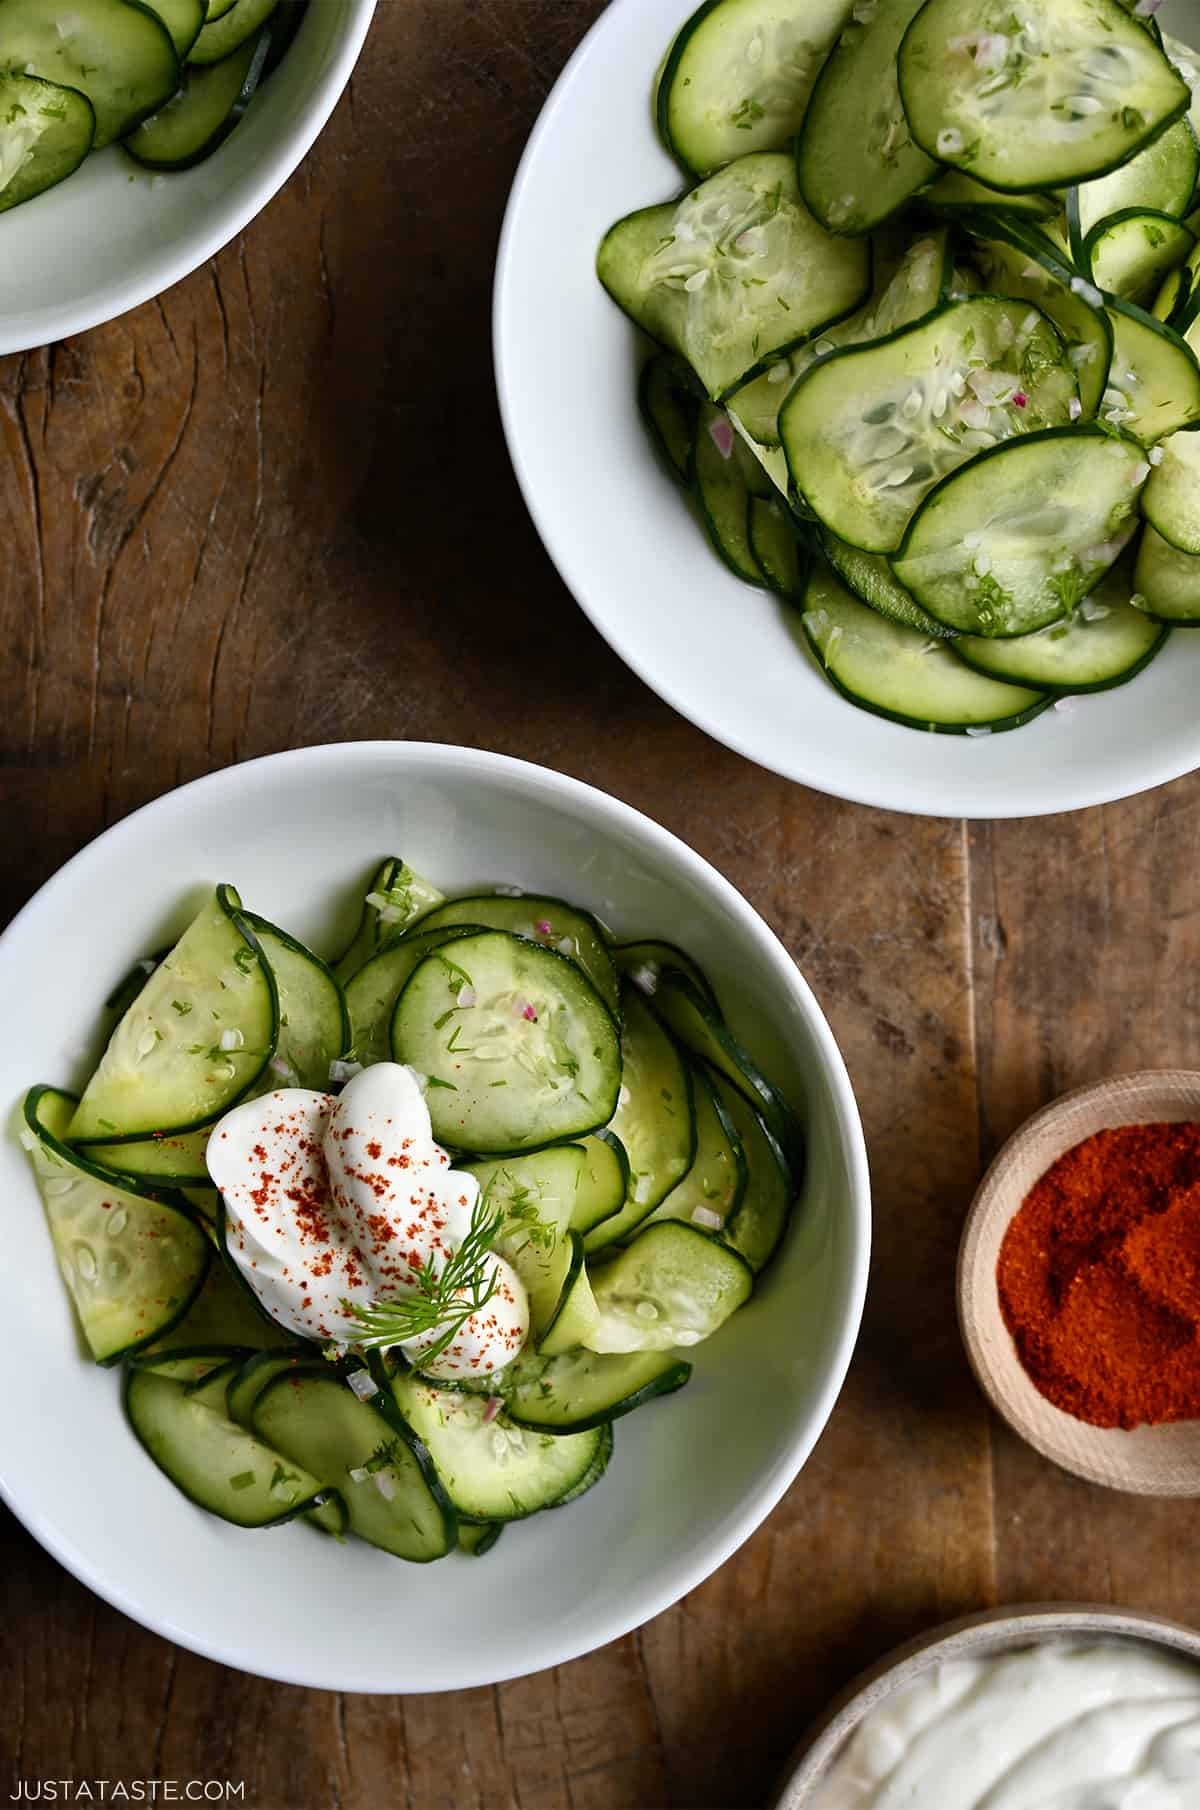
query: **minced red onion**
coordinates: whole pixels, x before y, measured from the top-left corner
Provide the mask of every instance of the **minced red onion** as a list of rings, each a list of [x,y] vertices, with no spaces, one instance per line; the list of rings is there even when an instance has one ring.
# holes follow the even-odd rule
[[[498,1396],[493,1396],[488,1398],[482,1419],[482,1424],[487,1425],[496,1419],[502,1408],[502,1398]]]
[[[710,438],[722,458],[728,461],[732,456],[734,445],[734,431],[727,417],[721,416],[711,423],[709,429]]]

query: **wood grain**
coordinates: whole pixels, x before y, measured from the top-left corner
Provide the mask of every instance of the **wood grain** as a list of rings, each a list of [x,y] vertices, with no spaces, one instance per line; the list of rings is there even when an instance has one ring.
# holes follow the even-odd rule
[[[512,482],[493,399],[488,332],[490,268],[508,183],[537,107],[601,0],[385,0],[351,88],[311,157],[257,223],[201,271],[150,306],[81,339],[0,364],[0,638],[0,759],[10,860],[0,874],[0,903],[8,913],[89,837],[168,786],[235,760],[293,745],[367,736],[460,738],[550,764],[610,789],[671,827],[728,874],[776,927],[814,985],[846,1052],[863,1108],[876,1182],[876,1247],[868,1318],[848,1386],[812,1461],[768,1523],[715,1578],[640,1633],[553,1673],[448,1698],[341,1698],[238,1677],[148,1635],[77,1586],[10,1518],[2,1522],[0,1779],[243,1779],[250,1810],[719,1810],[760,1805],[807,1714],[890,1642],[999,1595],[1087,1595],[1200,1616],[1196,1538],[1180,1510],[1142,1508],[1132,1544],[1127,1505],[1073,1485],[990,1431],[952,1327],[952,1268],[960,1223],[987,1148],[1040,1099],[1108,1067],[1196,1061],[1195,783],[1086,817],[978,831],[860,811],[775,780],[710,742],[649,694],[596,636],[550,569]]]

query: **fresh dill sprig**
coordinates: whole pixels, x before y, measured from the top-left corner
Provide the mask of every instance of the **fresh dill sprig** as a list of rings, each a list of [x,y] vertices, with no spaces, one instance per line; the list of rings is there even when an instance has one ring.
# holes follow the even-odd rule
[[[497,1270],[487,1262],[505,1216],[502,1208],[491,1209],[488,1202],[489,1189],[485,1188],[476,1201],[466,1236],[439,1271],[431,1261],[419,1261],[413,1272],[413,1291],[395,1299],[378,1300],[368,1307],[344,1299],[341,1306],[358,1322],[354,1342],[365,1349],[390,1347],[441,1329],[441,1336],[421,1353],[415,1368],[429,1363],[452,1342],[465,1322],[489,1303],[497,1287]]]

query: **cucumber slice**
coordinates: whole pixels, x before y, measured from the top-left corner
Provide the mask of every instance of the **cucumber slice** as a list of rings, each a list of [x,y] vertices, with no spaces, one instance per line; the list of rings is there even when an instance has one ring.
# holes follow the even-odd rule
[[[1200,557],[1183,552],[1172,546],[1148,524],[1141,538],[1134,570],[1134,602],[1160,621],[1181,626],[1200,623]]]
[[[650,998],[654,995],[661,972],[673,970],[684,974],[698,991],[716,1005],[716,996],[711,984],[701,968],[688,954],[673,943],[658,939],[645,939],[635,942],[617,945],[611,950],[619,971]]]
[[[459,1525],[458,1538],[458,1546],[461,1551],[474,1558],[483,1557],[494,1548],[504,1530],[502,1523],[489,1523],[471,1524],[463,1523]]]
[[[538,1350],[548,1357],[571,1351],[583,1343],[598,1323],[598,1315],[586,1266],[584,1242],[581,1234],[573,1229],[568,1234],[569,1248],[569,1264],[558,1302],[538,1341]]]
[[[1191,100],[1186,120],[1200,140],[1200,56],[1183,42],[1166,33],[1161,33],[1162,48],[1189,88]]]
[[[1096,285],[1102,290],[1140,304],[1155,297],[1169,271],[1185,262],[1196,241],[1190,229],[1167,215],[1133,208],[1103,221],[1093,228],[1084,243],[1084,262]]]
[[[173,945],[166,945],[155,954],[139,959],[115,986],[104,1002],[105,1012],[114,1012],[118,1017],[123,1016],[145,985],[148,978],[165,958]]]
[[[945,307],[930,317],[871,345],[834,353],[800,379],[780,413],[781,434],[793,481],[824,524],[842,539],[867,551],[890,552],[899,545],[910,518],[938,481],[996,442],[1066,420],[1078,387],[1060,337],[1050,322],[1030,303],[980,295]]]
[[[158,17],[170,36],[179,62],[183,63],[195,42],[205,22],[207,11],[205,0],[142,0],[148,9]]]
[[[1067,347],[1069,360],[1077,379],[1082,418],[1092,418],[1100,406],[1112,358],[1113,336],[1110,320],[1095,293],[1072,269],[1064,254],[1045,231],[995,210],[970,216],[967,223],[980,240],[976,253],[990,288],[997,293],[1032,301],[1055,324]]]
[[[92,148],[96,121],[90,100],[80,91],[10,69],[0,72],[0,211],[8,210],[56,185],[76,170]]]
[[[925,609],[960,632],[990,636],[1025,635],[1067,615],[1112,564],[1131,531],[1140,488],[1150,470],[1140,444],[1118,432],[1082,424],[1070,430],[1049,430],[994,448],[943,481],[920,508],[892,565],[899,579]]]
[[[1200,174],[1200,147],[1186,118],[1181,118],[1140,152],[1099,180],[1078,186],[1076,203],[1079,231],[1084,240],[1091,236],[1099,224],[1123,212],[1151,210],[1179,219],[1187,212]]]
[[[621,1039],[622,1085],[612,1127],[626,1152],[631,1170],[625,1206],[591,1230],[583,1241],[589,1254],[631,1233],[686,1175],[695,1157],[695,1126],[691,1076],[677,1048],[637,988],[627,983],[623,989],[624,1009]]]
[[[444,902],[444,895],[398,857],[391,856],[384,859],[371,877],[365,893],[358,926],[349,945],[332,965],[336,976],[343,985],[386,943],[392,942],[402,935],[421,914]]]
[[[426,956],[405,984],[396,1004],[391,1031],[393,1057],[429,1076],[427,1097],[434,1137],[443,1144],[480,1153],[506,1154],[592,1131],[612,1119],[621,1083],[621,1055],[618,1031],[610,1011],[580,967],[559,952],[500,931],[482,931]]]
[[[482,1193],[486,1193],[488,1211],[504,1213],[494,1247],[512,1264],[525,1287],[529,1300],[531,1333],[536,1341],[552,1321],[572,1267],[573,1249],[570,1237],[578,1192],[583,1181],[587,1160],[581,1146],[572,1144],[552,1147],[519,1156],[466,1165],[466,1170],[477,1178]]]
[[[218,63],[230,56],[247,41],[255,37],[276,9],[279,0],[235,0],[235,4],[217,18],[206,22],[189,53],[189,63],[193,65],[209,65]]]
[[[982,6],[978,0],[928,0],[906,32],[898,57],[899,87],[914,141],[929,154],[998,189],[1023,191],[1061,187],[1098,177],[1123,164],[1185,112],[1191,99],[1186,85],[1149,34],[1113,0],[1022,0],[1019,9]]]
[[[220,1346],[204,1350],[185,1350],[163,1353],[151,1352],[129,1355],[128,1362],[134,1368],[152,1368],[159,1374],[186,1385],[196,1383],[220,1370],[228,1369],[232,1360],[244,1361],[245,1354],[238,1348]]]
[[[796,603],[802,594],[806,560],[803,556],[794,521],[779,502],[752,497],[749,504],[748,519],[750,549],[769,589],[786,600]]]
[[[220,886],[139,994],[114,1031],[99,1066],[85,1090],[70,1128],[72,1142],[103,1142],[187,1131],[209,1123],[250,1090],[271,1059],[279,1026],[275,979],[232,887]]]
[[[690,372],[675,359],[656,353],[643,365],[638,388],[639,406],[651,438],[676,478],[686,485],[689,481],[691,446],[700,402]]]
[[[696,1126],[696,1156],[687,1174],[652,1213],[646,1224],[675,1219],[695,1224],[708,1231],[719,1231],[739,1204],[747,1183],[747,1165],[738,1133],[724,1103],[702,1069],[694,1068],[691,1075]]]
[[[1091,595],[1069,617],[1031,635],[1006,640],[964,636],[954,642],[954,653],[974,670],[1008,681],[1059,692],[1090,692],[1125,683],[1148,664],[1164,643],[1167,631],[1130,603],[1131,581],[1130,562],[1123,560],[1096,584]]]
[[[278,1376],[294,1374],[302,1367],[313,1367],[313,1347],[296,1347],[274,1351],[256,1351],[242,1361],[228,1380],[226,1390],[226,1412],[230,1420],[248,1430],[253,1429],[253,1409],[259,1395]],[[152,1361],[170,1363],[169,1359]]]
[[[272,970],[278,999],[279,1027],[267,1078],[271,1086],[295,1086],[322,1091],[328,1088],[331,1061],[344,1056],[350,1047],[350,1023],[342,990],[331,969],[304,944],[253,912],[244,914]]]
[[[942,213],[956,215],[984,208],[1002,206],[1006,213],[1024,215],[1036,220],[1052,218],[1057,211],[1054,197],[1035,192],[1004,194],[979,182],[961,170],[949,170],[920,195],[921,203]]]
[[[487,1399],[469,1393],[440,1391],[430,1387],[411,1373],[401,1373],[391,1380],[391,1402],[427,1447],[447,1494],[458,1512],[477,1520],[508,1522],[552,1506],[586,1477],[601,1444],[598,1429],[556,1438],[518,1428],[504,1414],[490,1415]],[[382,1409],[386,1414],[389,1404],[385,1396]]]
[[[723,411],[705,403],[698,415],[692,449],[690,476],[713,547],[734,575],[761,588],[766,581],[751,547],[749,529],[750,496],[742,463],[734,457],[735,439],[733,428]]]
[[[924,0],[879,0],[868,21],[847,24],[817,79],[796,143],[800,192],[813,215],[832,232],[864,234],[896,213],[916,191],[934,179],[941,167],[913,142],[900,98],[896,59],[901,39]]]
[[[235,0],[207,0],[205,19],[206,23],[210,23],[223,16],[235,5]]]
[[[782,1150],[761,1117],[740,1092],[716,1071],[710,1071],[715,1092],[738,1138],[746,1170],[746,1182],[740,1196],[731,1208],[721,1238],[740,1254],[757,1275],[773,1257],[786,1230],[798,1186]]]
[[[603,1128],[581,1141],[584,1154],[584,1169],[576,1195],[571,1227],[582,1235],[618,1211],[627,1196],[630,1173],[628,1156],[618,1136],[608,1128]]]
[[[683,26],[670,49],[657,86],[656,107],[659,131],[667,147],[689,171],[703,175],[747,154],[784,147],[801,126],[820,67],[850,13],[849,0],[811,0],[801,8],[792,0],[706,0]]]
[[[93,148],[98,149],[127,133],[175,91],[180,67],[169,33],[158,16],[135,0],[4,0],[0,18],[0,68],[18,70],[81,92],[91,104],[95,117]]]
[[[859,307],[870,287],[870,251],[866,242],[831,238],[812,218],[800,199],[792,157],[771,153],[744,157],[673,204],[645,209],[618,222],[601,242],[597,267],[601,282],[637,325],[688,362],[714,401],[778,358],[783,351]]]
[[[1100,417],[1114,426],[1121,426],[1148,446],[1200,418],[1200,366],[1192,349],[1171,328],[1131,303],[1110,296],[1106,301],[1114,335],[1114,352]]]
[[[599,1429],[600,1439],[594,1459],[588,1471],[578,1484],[552,1505],[554,1510],[559,1510],[578,1500],[599,1482],[608,1468],[614,1447],[614,1434],[611,1422],[605,1422]]]
[[[597,1329],[589,1336],[588,1349],[601,1353],[624,1353],[667,1350],[679,1346],[689,1347],[711,1336],[750,1296],[754,1283],[753,1271],[740,1255],[708,1234],[677,1220],[645,1227],[625,1250],[592,1277],[593,1292],[600,1317]]]
[[[476,932],[478,927],[462,926],[426,933],[416,929],[382,948],[355,971],[345,988],[345,1001],[349,1019],[351,1054],[365,1067],[390,1058],[391,1021],[399,994],[409,977],[430,952]]]
[[[140,1191],[133,1185],[120,1186],[63,1143],[64,1132],[77,1105],[74,1097],[52,1088],[34,1087],[24,1099],[22,1140],[31,1158],[57,1260],[91,1354],[98,1364],[111,1364],[124,1355],[147,1346],[183,1319],[204,1282],[211,1255],[210,1243],[190,1215],[183,1199],[166,1190]]]
[[[131,1177],[146,1181],[163,1182],[176,1187],[207,1186],[209,1181],[205,1158],[209,1131],[205,1129],[176,1136],[165,1136],[125,1143],[90,1144],[86,1147],[90,1161],[116,1175]]]
[[[954,632],[924,612],[897,581],[886,558],[882,555],[864,552],[826,532],[821,535],[821,544],[827,559],[846,587],[878,613],[918,632],[925,637],[952,638]]]
[[[560,899],[533,894],[516,897],[504,895],[478,895],[455,899],[423,915],[418,929],[425,934],[437,929],[470,925],[509,933],[558,951],[583,971],[615,1017],[619,1012],[619,990],[615,967],[604,936],[594,917]]]
[[[1154,318],[1164,321],[1182,331],[1190,297],[1192,273],[1188,261],[1185,265],[1169,272],[1155,298],[1151,310]]]
[[[1160,444],[1161,460],[1152,470],[1141,496],[1142,514],[1157,533],[1180,552],[1200,556],[1200,431],[1183,431],[1170,436]]]
[[[547,1360],[540,1356],[524,1356],[514,1365],[505,1411],[514,1424],[556,1435],[568,1435],[610,1424],[657,1396],[674,1392],[688,1381],[693,1367],[687,1362],[663,1351],[638,1351],[627,1354],[602,1354],[578,1349]]]
[[[235,1278],[223,1258],[211,1264],[202,1286],[186,1312],[170,1330],[156,1339],[153,1345],[154,1352],[176,1351],[224,1345],[250,1349],[292,1347],[295,1343],[295,1336],[264,1315],[239,1279]]]
[[[147,119],[124,141],[125,149],[135,162],[152,169],[179,170],[194,166],[209,157],[236,127],[259,86],[271,42],[266,31],[247,41],[224,60],[210,66],[190,66],[184,70],[181,86],[165,105]]]
[[[396,1557],[423,1564],[442,1557],[457,1544],[457,1518],[427,1451],[396,1412],[383,1413],[384,1395],[378,1395],[379,1408],[361,1400],[326,1368],[314,1368],[276,1377],[258,1396],[252,1416],[256,1433],[294,1461],[321,1475],[327,1486],[335,1486],[344,1504],[352,1533]]]
[[[1049,700],[1045,694],[1001,683],[968,672],[953,656],[948,642],[884,618],[855,599],[827,568],[815,567],[808,584],[802,625],[830,680],[853,702],[879,715],[917,728],[952,733],[983,733],[1020,726],[1043,709]]]

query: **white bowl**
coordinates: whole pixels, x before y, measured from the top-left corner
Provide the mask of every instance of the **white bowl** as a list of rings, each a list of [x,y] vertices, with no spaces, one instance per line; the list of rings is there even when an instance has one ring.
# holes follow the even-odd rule
[[[0,355],[45,345],[112,319],[160,293],[196,269],[242,230],[281,188],[316,139],[350,78],[373,14],[376,0],[311,0],[294,42],[229,139],[207,161],[185,172],[155,174],[138,168],[117,145],[90,156],[76,173],[50,191],[0,217]]]
[[[738,581],[723,568],[647,440],[635,402],[635,331],[603,291],[593,270],[599,240],[617,217],[679,191],[681,174],[655,136],[649,107],[652,81],[663,52],[694,0],[612,0],[561,75],[530,140],[511,197],[498,259],[494,315],[495,360],[502,413],[514,466],[533,519],[566,584],[613,648],[666,701],[718,740],[787,777],[843,798],[910,812],[991,818],[1055,812],[1125,796],[1176,777],[1200,764],[1200,632],[1179,631],[1154,665],[1124,688],[1075,700],[1015,732],[975,738],[921,734],[856,709],[830,687],[807,654],[795,611]],[[1200,16],[1195,0],[1172,0],[1161,17],[1185,38]]]
[[[23,1151],[12,1137],[0,1145],[0,1193],[6,1203],[0,1317],[12,1361],[0,1367],[0,1492],[34,1535],[97,1594],[164,1636],[227,1664],[297,1684],[355,1691],[422,1692],[480,1685],[565,1661],[629,1631],[697,1585],[749,1536],[790,1484],[823,1428],[846,1372],[863,1307],[869,1242],[869,1186],[862,1133],[846,1069],[821,1011],[782,945],[732,886],[687,847],[634,810],[569,778],[496,755],[444,746],[361,742],[285,754],[225,770],[168,795],[110,829],[46,884],[0,939],[0,1098],[14,1104],[32,1081],[79,1083],[100,1000],[132,962],[180,928],[198,886],[229,879],[253,906],[328,950],[351,931],[350,894],[376,858],[397,851],[448,890],[505,882],[573,897],[594,908],[622,935],[663,933],[684,944],[707,968],[737,1032],[803,1108],[810,1148],[806,1188],[786,1244],[755,1298],[697,1358],[687,1389],[622,1421],[607,1477],[578,1505],[509,1528],[493,1556],[413,1567],[351,1540],[341,1549],[299,1525],[265,1533],[239,1531],[190,1506],[142,1454],[121,1416],[117,1378],[83,1359]]]

